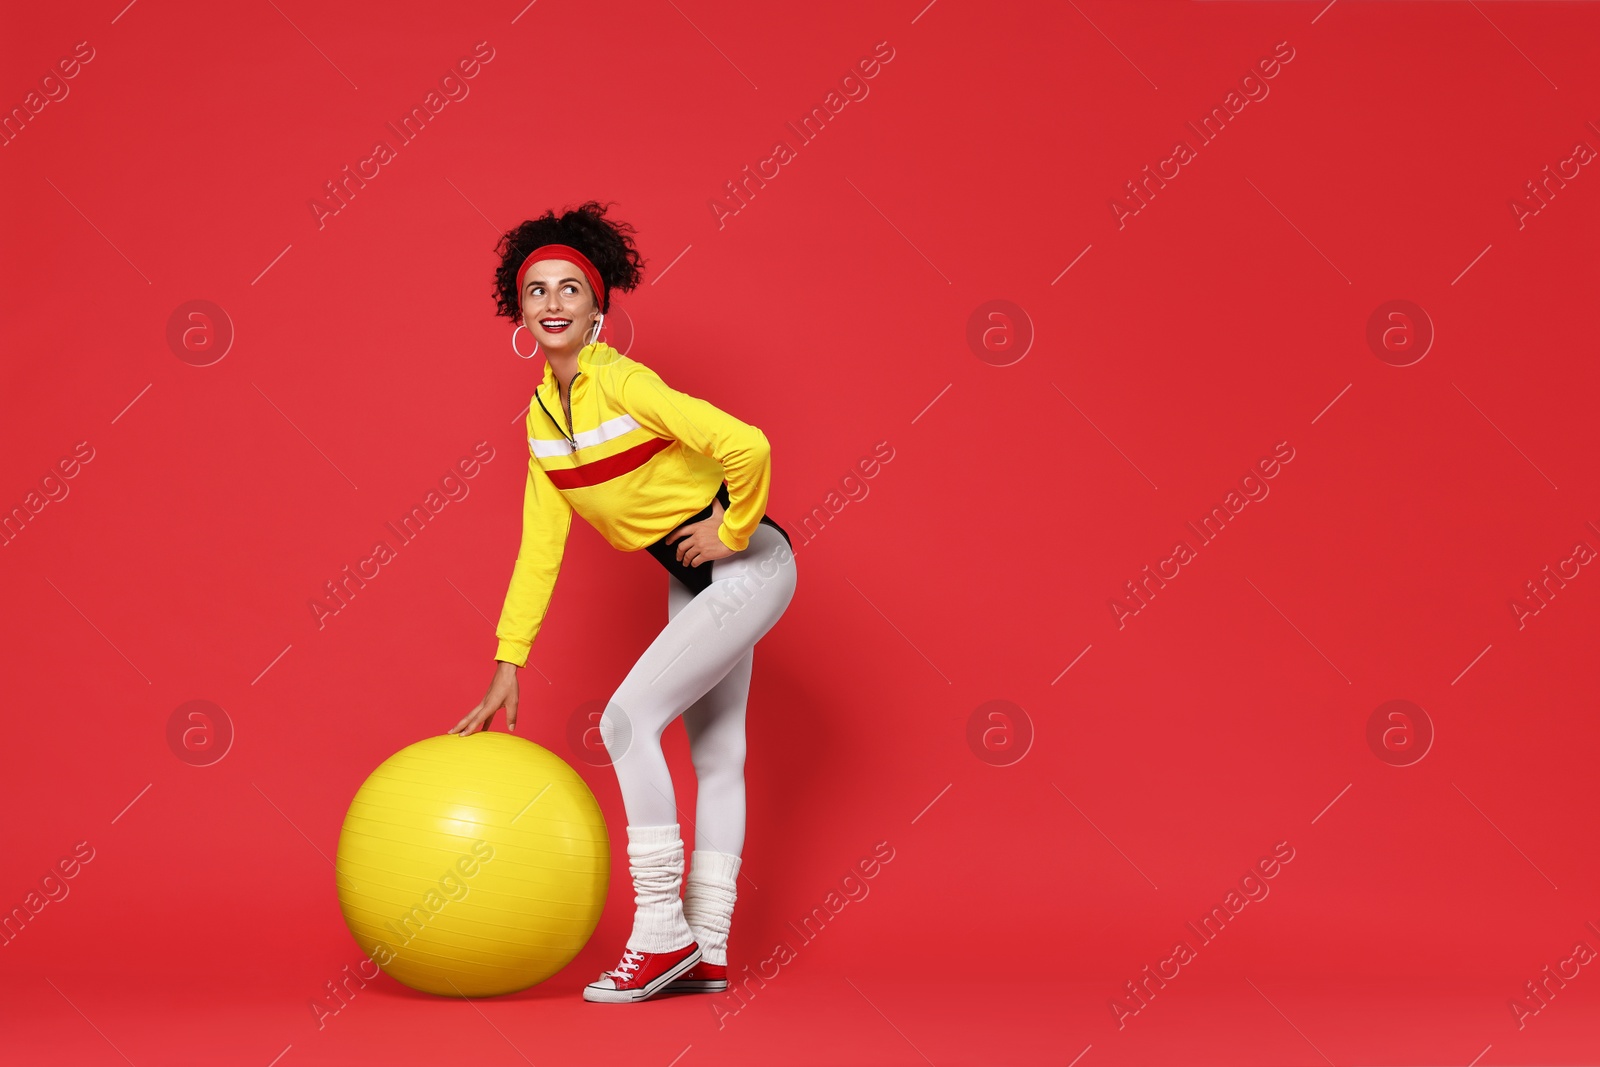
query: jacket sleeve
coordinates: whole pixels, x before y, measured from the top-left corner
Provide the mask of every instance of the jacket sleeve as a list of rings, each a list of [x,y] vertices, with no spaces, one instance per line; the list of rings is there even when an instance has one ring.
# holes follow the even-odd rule
[[[520,547],[496,632],[498,643],[496,658],[524,667],[531,651],[531,645],[539,630],[556,583],[572,519],[572,506],[557,489],[535,459],[530,455],[525,494]]]
[[[766,509],[771,479],[770,445],[763,432],[705,401],[668,387],[655,371],[640,364],[623,379],[620,398],[626,411],[653,434],[678,440],[697,453],[715,459],[724,469],[730,501],[717,532],[722,544],[734,551],[745,550]]]

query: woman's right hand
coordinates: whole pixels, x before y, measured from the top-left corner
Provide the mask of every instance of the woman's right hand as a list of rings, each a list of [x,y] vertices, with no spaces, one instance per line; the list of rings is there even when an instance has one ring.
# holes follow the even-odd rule
[[[519,698],[515,664],[498,660],[494,676],[483,700],[463,717],[448,733],[463,736],[489,729],[495,714],[503,705],[507,711],[508,730],[515,731]]]

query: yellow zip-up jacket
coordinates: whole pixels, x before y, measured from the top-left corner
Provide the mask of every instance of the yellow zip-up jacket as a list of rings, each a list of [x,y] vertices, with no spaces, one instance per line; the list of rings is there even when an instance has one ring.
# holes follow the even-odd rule
[[[570,392],[572,426],[567,426],[558,383],[549,363],[528,410],[527,428],[530,456],[519,551],[497,629],[497,659],[525,666],[557,580],[574,510],[595,527],[610,544],[624,551],[636,551],[654,543],[708,504],[726,479],[729,502],[717,531],[720,541],[735,552],[744,550],[765,512],[771,478],[770,445],[764,433],[700,399],[670,388],[655,371],[602,342],[581,348]]]

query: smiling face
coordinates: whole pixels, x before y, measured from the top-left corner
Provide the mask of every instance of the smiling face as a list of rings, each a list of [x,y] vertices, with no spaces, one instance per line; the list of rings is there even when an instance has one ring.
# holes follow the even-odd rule
[[[575,352],[583,346],[600,314],[596,295],[576,264],[563,259],[548,259],[534,262],[527,270],[520,295],[520,304],[524,322],[541,346],[558,353]]]

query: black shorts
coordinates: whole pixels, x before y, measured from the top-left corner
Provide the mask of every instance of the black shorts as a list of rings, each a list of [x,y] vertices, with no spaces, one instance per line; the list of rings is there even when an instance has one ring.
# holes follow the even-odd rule
[[[713,561],[703,562],[697,566],[689,566],[677,560],[677,552],[681,539],[670,544],[664,538],[648,546],[647,550],[682,584],[697,595],[709,585],[712,579],[711,573]],[[679,526],[700,521],[710,517],[714,511],[710,502],[700,511],[681,520]],[[786,531],[777,523],[764,514],[759,523],[773,527],[782,535],[792,551],[792,541]],[[729,506],[730,500],[727,484],[723,481],[714,498],[722,503],[724,510]]]

